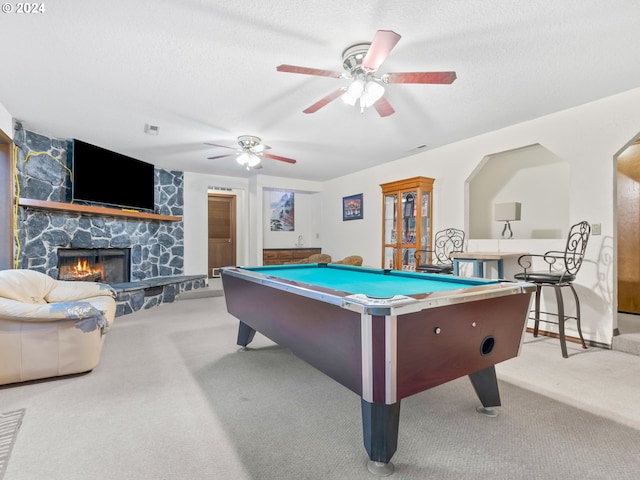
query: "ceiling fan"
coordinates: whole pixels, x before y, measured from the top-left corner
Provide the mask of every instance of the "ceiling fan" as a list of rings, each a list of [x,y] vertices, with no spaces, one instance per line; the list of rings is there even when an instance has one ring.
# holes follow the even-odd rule
[[[451,84],[456,78],[456,73],[452,71],[446,72],[420,72],[386,73],[380,76],[375,76],[376,72],[400,39],[401,35],[389,30],[378,30],[371,43],[361,43],[351,46],[344,50],[342,56],[345,72],[334,71],[283,64],[277,67],[277,71],[320,76],[343,79],[353,79],[349,87],[342,87],[326,96],[303,111],[305,113],[313,113],[339,97],[348,104],[353,106],[358,102],[362,113],[366,107],[373,106],[381,117],[388,116],[396,112],[384,97],[384,84],[406,83],[421,84]]]
[[[261,159],[263,157],[292,164],[296,164],[296,160],[289,158],[266,153],[264,151],[272,148],[262,143],[259,137],[251,135],[240,135],[237,140],[240,148],[211,143],[205,143],[208,145],[225,148],[235,149],[237,152],[210,157],[207,159],[216,159],[236,155],[236,161],[248,170],[262,168]]]

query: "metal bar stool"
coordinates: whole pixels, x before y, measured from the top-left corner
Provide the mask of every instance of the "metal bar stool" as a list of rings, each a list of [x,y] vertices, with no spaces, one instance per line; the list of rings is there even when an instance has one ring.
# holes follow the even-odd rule
[[[453,261],[449,254],[456,252],[462,252],[464,244],[465,234],[463,230],[452,228],[447,228],[436,233],[433,246],[433,250],[416,250],[414,254],[416,261],[416,271],[425,273],[450,274],[453,272]],[[433,254],[433,263],[429,263],[429,254]]]
[[[549,251],[542,255],[527,254],[519,257],[518,262],[524,271],[515,275],[515,279],[529,282],[535,284],[536,288],[534,308],[531,312],[535,315],[529,318],[535,320],[533,336],[538,337],[539,322],[557,324],[563,358],[568,358],[565,334],[565,321],[572,319],[576,320],[577,328],[583,348],[587,348],[581,329],[579,298],[572,284],[582,264],[591,230],[590,223],[583,221],[572,226],[569,233],[565,251]],[[557,306],[557,312],[540,312],[540,301],[542,290],[546,285],[554,288]],[[572,316],[566,315],[562,291],[563,287],[569,287],[575,299],[576,315]],[[534,257],[542,258],[548,265],[548,269],[543,271],[530,271]],[[557,321],[540,318],[541,313],[547,316],[556,317]]]

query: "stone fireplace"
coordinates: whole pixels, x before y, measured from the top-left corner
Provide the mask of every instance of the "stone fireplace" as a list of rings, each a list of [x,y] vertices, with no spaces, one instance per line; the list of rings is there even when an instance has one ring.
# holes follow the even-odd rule
[[[25,199],[71,205],[72,161],[68,140],[52,138],[23,129],[19,122],[15,122],[13,139],[16,146],[16,178],[20,201],[15,220],[14,250],[17,267],[42,272],[55,279],[92,280],[112,285],[116,294],[116,317],[176,300],[181,292],[204,287],[206,283],[206,275],[184,275],[184,233],[182,220],[162,217],[180,217],[183,213],[183,172],[155,168],[155,211],[153,215],[121,215],[92,210],[72,208],[44,208]]]
[[[92,281],[110,284],[128,282],[130,281],[130,248],[90,248],[86,249],[64,248],[58,248],[57,252],[58,262],[58,279],[70,281]]]
[[[62,278],[59,269],[59,250],[106,249],[111,253],[118,249],[129,250],[129,271],[124,282],[135,282],[151,278],[183,275],[184,251],[183,221],[162,221],[146,218],[127,218],[70,211],[43,210],[21,206],[17,212],[16,222],[18,226],[14,249],[18,267],[40,271],[54,278]],[[71,203],[71,176],[72,161],[68,140],[54,139],[24,129],[16,122],[13,142],[17,145],[16,172],[21,198],[67,203]],[[183,173],[156,168],[155,192],[156,213],[171,216],[183,215]]]

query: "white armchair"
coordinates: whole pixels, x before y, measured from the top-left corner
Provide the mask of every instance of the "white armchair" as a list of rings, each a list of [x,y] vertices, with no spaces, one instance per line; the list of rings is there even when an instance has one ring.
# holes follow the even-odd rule
[[[17,269],[0,271],[0,385],[4,384],[91,371],[99,362],[104,335],[113,323],[116,309],[115,292],[108,285],[91,282],[59,281],[37,271]]]

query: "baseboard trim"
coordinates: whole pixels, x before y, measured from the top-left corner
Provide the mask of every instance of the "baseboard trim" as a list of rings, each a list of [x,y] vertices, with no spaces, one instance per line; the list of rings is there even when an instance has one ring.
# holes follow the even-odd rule
[[[613,345],[610,345],[585,339],[585,343],[589,346],[594,347],[607,349],[611,350]],[[538,336],[543,336],[553,338],[559,340],[559,334],[555,332],[551,332],[539,329]],[[565,335],[566,341],[572,343],[581,344],[581,340],[577,337],[569,336]],[[533,334],[534,329],[531,327],[527,327],[525,332]]]

